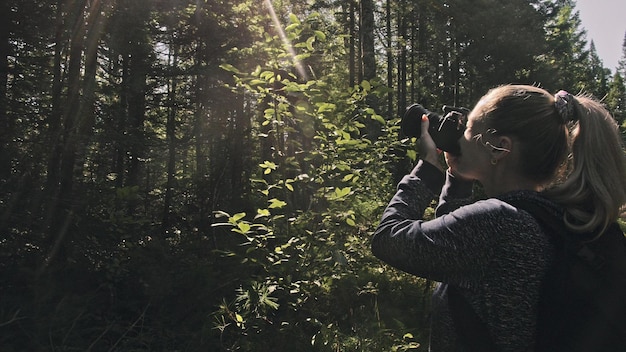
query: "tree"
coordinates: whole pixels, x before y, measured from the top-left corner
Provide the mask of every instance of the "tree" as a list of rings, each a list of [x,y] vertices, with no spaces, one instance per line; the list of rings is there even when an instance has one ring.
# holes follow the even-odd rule
[[[626,84],[625,80],[626,76],[626,32],[622,46],[622,55],[618,62],[615,73],[609,87],[609,91],[607,99],[607,105],[613,110],[615,118],[620,122],[620,124],[624,122],[626,118]]]
[[[618,61],[618,65],[616,68],[616,73],[621,73],[619,74],[623,77],[622,78],[626,77],[626,32],[625,32],[623,41],[622,46],[622,53],[620,58]]]
[[[72,232],[68,230],[68,224],[72,222],[75,209],[80,204],[79,198],[75,196],[75,183],[77,175],[82,176],[85,155],[95,118],[94,112],[97,63],[97,50],[102,32],[102,14],[104,9],[101,2],[89,3],[82,1],[66,3],[60,1],[57,5],[57,22],[55,38],[56,46],[53,63],[52,106],[49,119],[49,140],[52,146],[52,153],[48,162],[48,173],[46,187],[48,200],[45,222],[48,233],[47,240],[49,252],[46,262],[53,262],[58,259],[65,260]],[[61,66],[66,62],[67,70],[63,76]],[[66,51],[68,56],[62,57],[62,51]],[[69,47],[63,46],[67,39]]]
[[[373,0],[360,0],[360,15],[361,20],[360,24],[361,42],[362,65],[363,79],[367,80],[371,80],[377,77],[377,68],[375,50],[375,36],[374,32],[375,24],[374,20],[375,4]]]
[[[580,91],[584,89],[584,83],[588,77],[587,67],[589,52],[586,48],[587,43],[585,38],[586,32],[582,29],[579,14],[575,9],[575,4],[573,0],[557,0],[546,11],[548,18],[546,25],[547,47],[547,52],[539,57],[539,67],[536,76],[531,77],[545,88],[555,91],[561,89],[572,91]]]
[[[611,71],[604,67],[602,60],[598,56],[594,42],[591,40],[589,51],[587,70],[589,77],[585,80],[584,87],[584,91],[590,93],[599,98],[604,98],[608,91],[608,83]]]
[[[7,91],[9,74],[10,36],[11,29],[14,22],[11,16],[12,12],[10,9],[11,3],[8,1],[3,1],[0,5],[0,23],[4,24],[0,26],[0,131],[0,179],[7,179],[10,174],[11,166],[9,153],[10,138],[12,130],[12,123],[8,116],[8,111],[7,107],[8,101]]]
[[[620,125],[625,121],[626,117],[626,84],[622,76],[619,72],[616,72],[609,86],[608,94],[605,101],[607,106],[612,113]]]

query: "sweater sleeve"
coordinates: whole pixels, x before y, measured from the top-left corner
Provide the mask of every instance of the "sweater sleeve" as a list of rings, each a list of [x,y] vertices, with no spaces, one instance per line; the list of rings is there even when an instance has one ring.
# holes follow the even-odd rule
[[[409,273],[432,280],[463,284],[477,279],[487,270],[491,255],[498,248],[492,235],[496,225],[491,219],[498,216],[499,209],[509,205],[494,199],[474,203],[460,208],[429,221],[423,221],[423,215],[425,210],[437,196],[437,188],[443,184],[443,175],[438,169],[439,179],[435,177],[434,166],[422,161],[410,175],[405,176],[399,184],[397,191],[385,210],[372,239],[372,250],[375,256],[392,266]]]
[[[442,215],[447,214],[456,209],[472,202],[473,190],[473,182],[456,177],[448,171],[446,174],[446,181],[441,192],[436,210],[436,216],[438,217]]]

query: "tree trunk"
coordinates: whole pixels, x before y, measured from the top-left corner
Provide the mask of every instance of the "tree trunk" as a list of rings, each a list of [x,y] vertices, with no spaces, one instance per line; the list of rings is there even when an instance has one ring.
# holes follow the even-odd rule
[[[361,35],[361,59],[363,70],[363,80],[373,80],[376,76],[376,68],[375,45],[375,36],[374,32],[375,28],[374,13],[375,7],[373,0],[361,0],[361,25],[360,29]]]
[[[417,12],[414,6],[409,16],[415,20],[411,21],[410,31],[411,29],[410,40],[411,46],[410,63],[409,65],[410,69],[410,85],[411,89],[409,94],[411,102],[417,102],[417,93],[419,89],[418,82],[416,79],[416,63],[419,59],[419,50],[420,52],[419,44],[417,39],[418,33],[418,25],[420,16],[418,10]]]
[[[8,117],[7,111],[8,99],[7,95],[8,73],[9,66],[8,61],[10,47],[9,38],[12,21],[6,0],[0,2],[0,180],[6,180],[11,173],[11,157],[8,151],[10,143],[11,134],[13,124]]]
[[[86,26],[84,17],[86,1],[76,1],[68,9],[67,17],[73,19],[69,52],[69,60],[67,66],[67,82],[68,88],[67,99],[64,103],[62,122],[62,147],[60,157],[58,184],[58,189],[54,194],[50,204],[49,214],[52,214],[49,236],[49,241],[51,248],[47,260],[48,264],[67,258],[67,238],[71,232],[67,230],[73,219],[72,207],[74,174],[74,168],[76,159],[77,141],[76,131],[80,110],[81,75]]]
[[[124,187],[126,180],[126,148],[125,143],[128,115],[129,87],[128,89],[129,75],[129,61],[126,54],[121,54],[116,60],[116,66],[119,65],[118,70],[121,71],[121,81],[119,89],[119,103],[117,106],[117,113],[114,117],[115,119],[114,123],[115,129],[113,132],[116,137],[115,142],[114,154],[112,159],[113,163],[112,167],[113,172],[116,176],[115,181],[115,185],[117,189]]]
[[[403,114],[407,106],[407,40],[406,42],[407,36],[406,15],[404,6],[399,6],[397,18],[398,32],[398,76],[397,80],[398,90],[398,115]]]
[[[363,72],[363,80],[371,81],[377,78],[377,70],[375,48],[375,4],[373,0],[361,0],[361,24],[360,28],[361,36],[361,65]],[[381,135],[382,131],[380,124],[372,119],[365,120],[368,138],[373,141]],[[375,94],[368,94],[366,97],[366,103],[376,111],[380,111],[380,102]]]
[[[168,146],[167,171],[167,177],[165,190],[163,216],[162,217],[162,230],[165,235],[171,226],[171,205],[173,197],[174,180],[176,168],[176,122],[175,120],[177,111],[176,106],[176,100],[177,78],[173,76],[169,84],[168,95],[168,113],[166,125],[166,134]],[[176,49],[171,46],[169,51],[174,52],[170,54],[169,66],[175,68],[177,65],[177,56],[175,52]]]
[[[387,95],[387,114],[388,118],[392,118],[394,113],[393,108],[393,92],[391,89],[393,86],[393,52],[392,47],[393,43],[391,29],[392,16],[391,7],[391,0],[386,0],[386,21],[387,43],[387,87],[390,89]]]
[[[61,135],[62,104],[63,80],[62,71],[63,53],[65,50],[64,40],[65,22],[64,4],[65,0],[59,0],[57,4],[56,18],[55,45],[52,72],[51,112],[47,120],[49,131],[48,143],[51,151],[47,165],[45,192],[46,197],[52,204],[48,207],[53,210],[56,206],[56,195],[59,178],[59,172],[62,149],[63,149]],[[51,216],[50,212],[47,213]]]
[[[141,183],[140,174],[142,161],[145,157],[145,139],[144,126],[146,105],[147,79],[150,62],[149,52],[151,48],[145,32],[149,21],[150,9],[144,4],[128,1],[127,5],[129,9],[127,16],[131,16],[130,21],[133,25],[128,36],[132,43],[129,48],[128,63],[129,72],[128,77],[128,119],[127,123],[128,133],[126,140],[129,146],[128,151],[127,185],[133,194],[128,201],[127,214],[136,215],[136,208],[138,204],[138,194]]]
[[[96,89],[97,83],[96,79],[98,64],[98,50],[103,31],[102,1],[96,1],[91,3],[87,20],[87,28],[89,29],[86,36],[85,57],[85,62],[82,99],[77,119],[77,128],[74,130],[77,135],[77,139],[76,161],[74,169],[74,178],[78,180],[82,178],[84,169],[86,154],[92,137],[95,120]]]
[[[431,88],[426,84],[425,77],[427,73],[427,68],[421,63],[426,60],[427,46],[427,37],[426,26],[427,16],[423,13],[425,12],[418,9],[417,20],[417,41],[416,48],[414,55],[417,55],[418,64],[417,77],[414,81],[416,95],[412,98],[416,101],[420,102],[424,99],[423,92],[427,92]]]
[[[348,77],[349,85],[353,87],[354,81],[354,36],[354,0],[349,0],[347,1],[341,2],[341,12],[342,16],[340,22],[340,23],[343,28],[345,35],[343,39],[343,43],[345,47],[348,54],[347,57]]]
[[[355,85],[356,79],[356,70],[355,66],[356,62],[356,40],[355,17],[355,10],[356,12],[355,4],[355,0],[350,0],[348,11],[348,15],[349,17],[348,22],[349,44],[349,86],[352,87]]]
[[[251,123],[250,116],[245,111],[243,97],[239,95],[232,97],[230,113],[234,118],[230,121],[235,125],[229,130],[233,132],[230,136],[229,140],[231,144],[231,182],[233,193],[233,208],[240,209],[250,208],[250,204],[243,198],[246,196],[249,186],[251,159],[250,152],[252,149],[249,142],[249,137],[251,129]],[[226,92],[221,93],[226,95]]]

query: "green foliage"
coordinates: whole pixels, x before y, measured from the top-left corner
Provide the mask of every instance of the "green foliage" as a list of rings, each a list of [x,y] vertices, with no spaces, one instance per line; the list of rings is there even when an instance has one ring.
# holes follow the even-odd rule
[[[254,189],[261,195],[257,199],[258,208],[251,214],[239,213],[232,215],[222,212],[215,215],[228,221],[214,224],[242,237],[240,247],[220,254],[238,259],[243,272],[256,272],[253,276],[241,279],[240,285],[215,314],[216,327],[225,346],[241,345],[245,349],[255,346],[255,350],[290,348],[300,350],[345,350],[375,351],[394,346],[392,350],[411,350],[420,344],[415,338],[424,328],[424,320],[420,316],[381,317],[380,309],[392,305],[392,297],[400,298],[411,291],[428,292],[428,284],[403,275],[387,278],[385,270],[369,253],[368,239],[387,195],[383,186],[389,184],[389,146],[394,144],[390,131],[397,132],[396,121],[388,122],[366,103],[368,96],[382,93],[383,88],[366,80],[349,89],[333,86],[323,78],[300,83],[294,74],[275,73],[279,69],[290,72],[279,60],[246,75],[229,64],[221,67],[235,74],[240,86],[255,95],[260,106],[269,101],[259,121],[260,138],[273,145],[272,159],[259,162],[258,178],[252,180]],[[300,21],[290,15],[291,24],[284,30],[301,57],[314,57],[313,41],[328,39],[319,30],[311,31],[312,36],[302,36],[302,25],[312,20]],[[379,129],[389,132],[374,141],[367,134],[367,123],[376,122]],[[397,290],[390,279],[404,286],[415,286],[408,291]],[[275,138],[288,132],[293,140],[282,141]]]
[[[618,71],[614,76],[609,86],[609,91],[605,101],[608,108],[613,114],[618,123],[621,124],[626,120],[626,85],[623,78]]]

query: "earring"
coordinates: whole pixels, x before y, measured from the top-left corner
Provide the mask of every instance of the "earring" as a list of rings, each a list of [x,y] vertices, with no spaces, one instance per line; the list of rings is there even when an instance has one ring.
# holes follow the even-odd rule
[[[492,158],[490,164],[495,166],[498,162],[498,160],[494,158],[493,160]]]
[[[512,151],[510,150],[509,149],[495,146],[488,141],[484,143],[486,144],[485,145],[490,147],[495,150],[503,152],[507,152],[509,153]]]

